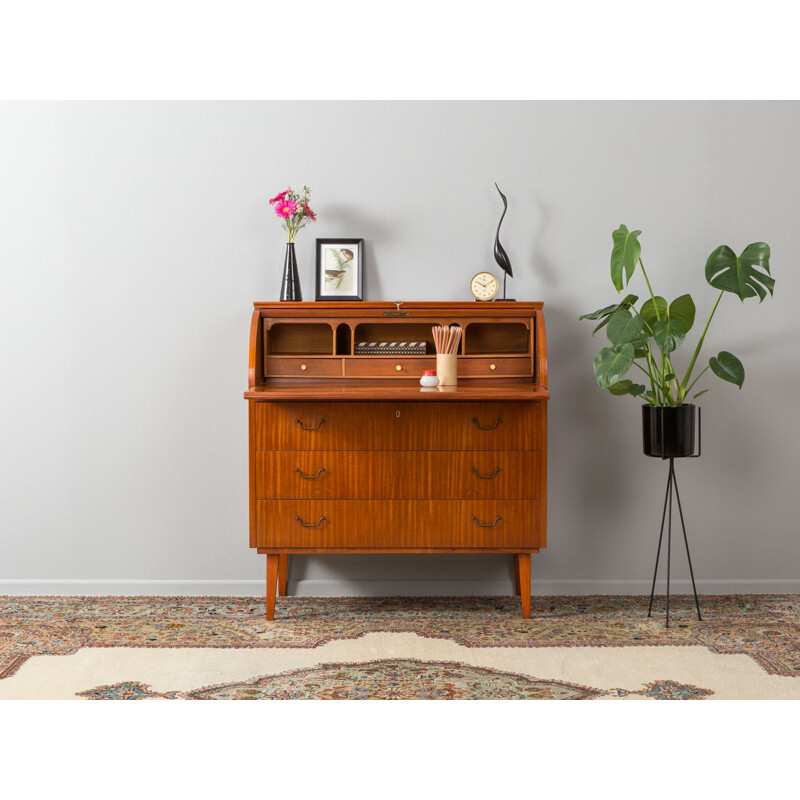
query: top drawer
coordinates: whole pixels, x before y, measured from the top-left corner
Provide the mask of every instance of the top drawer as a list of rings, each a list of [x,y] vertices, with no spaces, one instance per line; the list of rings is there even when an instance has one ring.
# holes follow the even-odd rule
[[[256,449],[269,451],[290,450],[375,450],[394,449],[396,410],[401,404],[374,402],[363,403],[359,402],[327,403],[301,402],[295,403],[257,402],[255,411],[256,421]]]
[[[269,451],[286,450],[476,450],[535,451],[541,449],[544,406],[540,403],[496,403],[445,401],[441,402],[390,402],[296,403],[256,402],[256,449]]]
[[[398,421],[397,449],[418,450],[474,450],[535,451],[541,449],[543,403],[485,402],[444,402],[428,403],[410,402],[403,404]]]

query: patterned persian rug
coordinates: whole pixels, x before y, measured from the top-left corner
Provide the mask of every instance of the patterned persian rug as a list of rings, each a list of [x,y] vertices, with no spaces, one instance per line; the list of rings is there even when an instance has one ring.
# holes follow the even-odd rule
[[[664,627],[663,600],[647,618],[648,597],[632,596],[534,597],[530,621],[520,618],[518,599],[511,597],[403,598],[279,598],[275,622],[266,622],[263,598],[228,597],[0,597],[0,699],[205,699],[506,699],[611,700],[800,699],[800,595],[732,595],[702,597],[703,621],[697,621],[691,596],[672,597],[670,629]]]

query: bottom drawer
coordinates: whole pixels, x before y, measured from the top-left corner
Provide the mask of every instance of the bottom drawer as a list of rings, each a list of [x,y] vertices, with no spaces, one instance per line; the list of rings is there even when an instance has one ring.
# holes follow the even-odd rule
[[[530,500],[470,501],[462,500],[412,501],[369,500],[263,500],[257,502],[257,548],[284,548],[316,550],[357,548],[362,549],[481,549],[516,548],[527,549],[539,547],[539,502]]]

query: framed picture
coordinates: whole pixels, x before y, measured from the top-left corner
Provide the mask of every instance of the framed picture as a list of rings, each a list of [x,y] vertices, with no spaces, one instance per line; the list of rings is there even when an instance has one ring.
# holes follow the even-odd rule
[[[363,301],[363,239],[352,239],[336,238],[334,239],[316,239],[316,300],[336,301]]]

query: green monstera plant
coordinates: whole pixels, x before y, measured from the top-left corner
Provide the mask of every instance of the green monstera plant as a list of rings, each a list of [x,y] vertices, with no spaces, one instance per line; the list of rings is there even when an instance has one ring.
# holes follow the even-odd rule
[[[696,307],[691,295],[685,294],[668,303],[665,298],[655,295],[641,258],[640,230],[630,231],[624,224],[612,233],[611,280],[619,293],[628,284],[639,265],[650,297],[637,309],[638,295],[627,294],[621,302],[581,316],[580,320],[600,320],[592,335],[605,328],[610,344],[599,351],[593,363],[595,377],[600,389],[608,389],[613,395],[632,395],[643,399],[652,406],[680,406],[697,398],[708,390],[703,390],[686,399],[702,376],[709,369],[720,378],[741,388],[745,376],[744,367],[736,356],[726,350],[711,358],[708,363],[694,378],[694,370],[712,319],[725,292],[737,295],[741,301],[757,295],[760,303],[768,293],[772,295],[775,282],[769,268],[770,246],[762,242],[750,243],[738,257],[730,247],[723,245],[715,249],[708,258],[705,269],[706,280],[719,294],[682,377],[673,362],[677,350],[694,326]],[[646,376],[646,384],[638,383],[624,377],[635,366]]]

